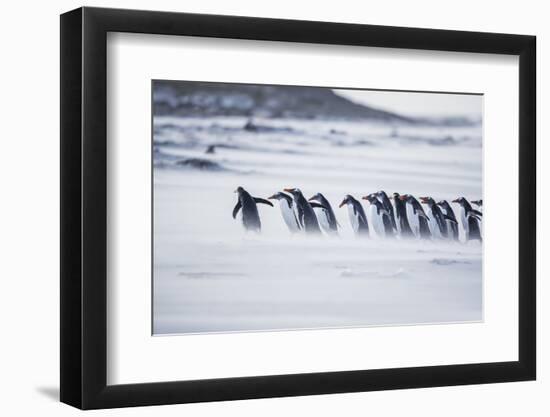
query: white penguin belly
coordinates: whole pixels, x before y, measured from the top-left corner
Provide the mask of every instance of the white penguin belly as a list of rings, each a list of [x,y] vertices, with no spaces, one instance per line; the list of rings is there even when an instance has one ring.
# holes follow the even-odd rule
[[[280,200],[280,206],[283,218],[287,226],[292,233],[300,231],[300,229],[297,221],[295,212],[292,207],[289,207],[286,200]]]
[[[370,230],[372,235],[373,233],[377,237],[381,238],[385,237],[385,227],[383,221],[383,216],[378,214],[376,206],[371,205],[369,209],[370,219],[372,226]]]
[[[330,227],[328,216],[328,213],[326,209],[318,207],[315,207],[314,210],[315,213],[319,223],[323,231],[330,234],[332,231]]]
[[[433,214],[433,213],[432,209],[428,207],[427,211],[426,209],[426,214],[429,218],[429,219],[428,223],[431,234],[436,238],[440,238],[442,237],[440,229],[436,219]]]
[[[452,222],[449,220],[445,220],[447,228],[448,234],[447,236],[449,240],[453,240],[454,239],[453,228],[453,222]]]
[[[462,240],[466,243],[469,239],[469,228],[468,221],[466,217],[466,212],[465,210],[461,205],[459,209],[459,214],[461,226],[461,230]]]
[[[359,229],[359,224],[358,213],[357,215],[354,211],[353,205],[349,204],[347,205],[351,226],[355,233],[357,233]]]
[[[414,213],[414,210],[411,204],[407,203],[406,202],[406,207],[407,217],[410,227],[413,233],[417,238],[420,237],[420,225],[418,215]]]

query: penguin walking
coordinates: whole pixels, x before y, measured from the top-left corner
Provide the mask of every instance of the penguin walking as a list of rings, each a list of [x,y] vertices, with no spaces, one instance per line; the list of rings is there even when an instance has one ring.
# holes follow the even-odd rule
[[[397,226],[395,218],[394,209],[392,205],[390,200],[385,191],[382,190],[378,192],[377,191],[376,195],[378,199],[383,205],[384,209],[389,213],[384,216],[384,223],[386,231],[386,237],[393,237],[397,231]]]
[[[338,235],[338,223],[336,217],[332,208],[329,202],[321,193],[317,193],[308,200],[310,204],[317,203],[323,207],[317,207],[313,206],[314,210],[317,214],[317,218],[321,227],[323,231],[329,235]]]
[[[406,202],[401,199],[399,193],[395,192],[394,191],[393,196],[395,206],[396,224],[398,232],[401,237],[406,238],[414,237],[414,234],[409,223],[407,216]]]
[[[459,236],[458,221],[457,221],[453,210],[449,203],[445,200],[441,200],[436,204],[440,207],[445,217],[447,225],[448,233],[448,238],[452,240],[459,240]]]
[[[267,198],[273,200],[278,200],[283,218],[283,219],[291,233],[297,233],[301,231],[301,228],[296,215],[293,205],[293,201],[292,197],[287,194],[280,192],[278,192]]]
[[[466,243],[470,240],[478,240],[482,243],[482,240],[479,221],[481,221],[482,213],[476,210],[475,211],[465,197],[461,197],[453,200],[454,203],[458,203],[460,207],[459,212],[460,220],[463,232],[464,240]]]
[[[261,230],[261,223],[257,206],[258,203],[269,205],[273,207],[273,204],[269,201],[261,198],[253,197],[242,187],[239,186],[235,191],[238,195],[238,200],[233,210],[232,215],[234,219],[235,219],[239,210],[242,210],[242,223],[245,230],[260,232]]]
[[[414,234],[416,238],[421,239],[431,239],[431,234],[428,222],[429,219],[422,207],[418,201],[415,197],[409,194],[407,194],[400,196],[401,200],[406,202],[406,206],[407,218]]]
[[[372,194],[362,197],[362,199],[367,200],[370,204],[369,211],[370,215],[369,216],[371,224],[371,236],[373,231],[377,237],[382,238],[386,237],[389,227],[389,234],[393,233],[392,232],[391,224],[389,221],[389,214],[383,205],[381,201],[377,198],[376,194]]]
[[[292,195],[294,200],[294,208],[298,222],[302,230],[303,230],[307,233],[316,234],[320,234],[321,231],[318,220],[312,206],[322,206],[317,203],[309,203],[303,195],[300,189],[296,188],[285,188],[284,190]]]
[[[420,197],[421,203],[427,205],[427,211],[426,213],[429,218],[430,219],[428,223],[433,236],[437,238],[444,239],[448,238],[448,233],[447,220],[444,215],[440,208],[436,203],[434,199],[430,197]]]
[[[342,206],[347,205],[350,222],[356,236],[360,236],[369,237],[369,227],[366,215],[360,202],[350,195],[346,195],[341,203],[340,202],[339,208],[344,207]]]

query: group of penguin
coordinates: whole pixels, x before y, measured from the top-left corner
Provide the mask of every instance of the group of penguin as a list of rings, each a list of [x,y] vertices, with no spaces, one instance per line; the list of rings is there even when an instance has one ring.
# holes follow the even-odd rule
[[[339,208],[347,206],[351,226],[356,236],[375,236],[381,238],[398,237],[402,238],[459,240],[461,234],[463,241],[477,240],[482,241],[481,225],[483,200],[469,201],[462,196],[452,201],[460,206],[458,220],[451,206],[446,200],[436,202],[432,197],[419,197],[419,201],[410,194],[393,193],[393,204],[384,190],[361,197],[369,203],[369,222],[361,202],[348,194],[339,205]],[[238,212],[242,212],[242,225],[247,230],[261,232],[261,223],[257,204],[265,204],[273,207],[271,200],[278,200],[284,222],[292,233],[322,234],[322,231],[328,235],[338,235],[339,224],[329,201],[319,192],[307,200],[299,188],[286,188],[281,192],[276,193],[266,199],[251,196],[243,187],[238,187],[235,191],[238,195],[238,201],[233,210],[233,218],[236,219]],[[474,210],[472,204],[480,208]]]

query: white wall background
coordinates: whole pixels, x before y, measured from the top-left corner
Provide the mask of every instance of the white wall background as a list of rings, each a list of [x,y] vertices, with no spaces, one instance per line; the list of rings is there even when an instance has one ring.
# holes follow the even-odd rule
[[[78,411],[57,402],[58,390],[59,230],[59,45],[59,14],[82,5],[79,1],[61,0],[54,2],[5,2],[2,7],[1,32],[0,94],[1,118],[0,186],[2,191],[0,206],[0,289],[0,322],[2,333],[0,348],[0,410],[2,415],[75,415]],[[550,332],[548,321],[550,309],[544,301],[550,297],[550,287],[545,279],[550,269],[544,258],[549,248],[550,222],[540,215],[550,200],[549,193],[544,194],[543,181],[550,177],[550,168],[541,166],[541,162],[550,157],[550,150],[544,145],[538,149],[539,171],[539,260],[538,310],[539,350],[538,381],[534,382],[292,398],[100,411],[94,415],[147,415],[234,416],[327,415],[441,416],[488,415],[513,416],[517,415],[542,416],[548,413],[547,395],[550,390],[550,363],[548,359]],[[344,0],[333,2],[282,0],[266,2],[250,0],[207,0],[183,2],[174,0],[148,0],[99,1],[87,0],[86,5],[190,12],[240,15],[469,30],[533,34],[538,36],[538,136],[540,145],[550,125],[542,116],[550,95],[550,86],[543,74],[549,74],[550,34],[545,3],[537,0],[525,0],[518,2],[464,0],[452,3],[435,0],[362,1]]]

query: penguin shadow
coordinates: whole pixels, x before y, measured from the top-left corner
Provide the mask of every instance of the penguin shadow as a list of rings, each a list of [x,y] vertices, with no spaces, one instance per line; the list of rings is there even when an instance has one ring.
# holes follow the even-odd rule
[[[60,398],[60,391],[59,387],[55,386],[43,386],[41,387],[36,387],[35,390],[37,392],[43,396],[53,401],[58,402]]]

